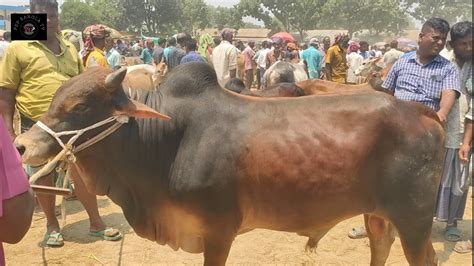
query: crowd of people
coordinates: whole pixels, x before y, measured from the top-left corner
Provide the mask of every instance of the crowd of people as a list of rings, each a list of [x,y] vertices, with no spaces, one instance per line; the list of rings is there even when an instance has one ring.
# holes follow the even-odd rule
[[[393,66],[382,85],[398,99],[422,103],[437,112],[439,120],[445,124],[446,136],[446,155],[435,218],[447,223],[445,236],[447,241],[461,242],[456,246],[459,252],[470,252],[472,246],[469,241],[462,241],[462,235],[457,228],[457,221],[463,217],[469,185],[469,174],[468,163],[472,140],[472,22],[459,22],[451,27],[445,20],[436,17],[425,22],[420,33],[417,48],[401,51],[396,40],[384,47],[370,46],[366,41],[352,41],[347,34],[339,34],[332,41],[328,36],[321,39],[311,37],[304,45],[278,38],[262,41],[234,42],[235,30],[225,28],[219,36],[214,38],[207,34],[195,38],[186,33],[179,33],[169,38],[148,39],[131,42],[112,38],[110,29],[103,25],[94,24],[84,29],[80,35],[59,34],[58,5],[56,1],[30,0],[31,13],[48,13],[48,37],[46,41],[10,42],[9,32],[5,33],[0,44],[0,113],[1,144],[0,155],[0,185],[0,242],[17,242],[25,229],[17,224],[30,224],[33,198],[28,188],[27,178],[22,172],[18,154],[10,145],[15,136],[13,118],[16,107],[21,117],[21,133],[31,128],[48,109],[53,96],[63,82],[81,73],[86,69],[97,66],[117,69],[124,65],[124,57],[138,56],[144,64],[166,64],[169,71],[181,64],[192,62],[206,62],[212,64],[217,75],[218,82],[223,88],[229,80],[238,77],[243,80],[247,89],[262,89],[264,72],[278,61],[285,61],[295,64],[304,64],[309,79],[323,79],[343,84],[356,84],[362,82],[355,73],[364,60],[379,56],[385,65]],[[106,226],[99,215],[96,197],[87,191],[78,171],[72,166],[68,170],[75,186],[75,193],[87,211],[90,221],[89,234],[107,240],[119,240],[123,235],[117,230]],[[50,246],[63,246],[64,242],[55,212],[55,196],[38,193],[37,199],[46,216],[46,231],[43,244]],[[353,238],[365,237],[366,230],[362,227],[353,229],[348,235]],[[51,174],[37,183],[52,186],[55,175]],[[26,166],[27,175],[33,175],[40,166]],[[19,215],[25,218],[20,222],[11,220]],[[449,49],[444,48],[449,34]],[[0,246],[0,265],[3,259]],[[239,71],[239,64],[243,64],[243,71]],[[28,207],[15,208],[16,204]],[[19,232],[15,236],[13,228]]]

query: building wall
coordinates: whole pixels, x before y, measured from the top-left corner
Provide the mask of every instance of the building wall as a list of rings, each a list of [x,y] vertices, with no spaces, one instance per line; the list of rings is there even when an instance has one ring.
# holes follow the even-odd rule
[[[0,5],[0,20],[4,20],[4,25],[3,29],[0,25],[0,29],[8,31],[11,31],[11,14],[14,13],[29,13],[29,9],[25,7],[17,6],[12,6]]]

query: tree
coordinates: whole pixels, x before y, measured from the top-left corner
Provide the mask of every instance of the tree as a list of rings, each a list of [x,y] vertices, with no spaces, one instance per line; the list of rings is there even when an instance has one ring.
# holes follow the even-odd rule
[[[61,28],[66,29],[71,29],[81,31],[86,27],[92,24],[100,22],[100,15],[98,11],[94,9],[91,5],[85,3],[78,0],[66,0],[61,6],[61,12],[60,16],[61,20]]]
[[[324,5],[329,0],[307,0],[291,1],[269,0],[242,0],[238,5],[239,8],[244,15],[251,16],[264,22],[266,27],[275,30],[281,29],[287,32],[294,30],[298,31],[302,39],[304,38],[304,32],[314,28],[318,25],[321,19],[321,15]]]
[[[98,12],[100,17],[100,23],[101,23],[118,30],[126,30],[128,26],[126,22],[125,22],[123,18],[125,13],[122,4],[121,0],[92,0],[92,8]]]
[[[346,29],[351,37],[354,32],[360,31],[366,29],[377,33],[388,32],[398,33],[408,26],[408,19],[404,9],[400,6],[398,1],[394,0],[362,0],[358,1],[342,0],[329,0],[324,7],[323,12],[324,22],[325,22],[323,26]]]
[[[210,15],[212,20],[211,26],[212,25],[220,30],[224,28],[230,28],[237,29],[242,28],[244,24],[242,20],[242,15],[238,9],[234,7],[233,8],[223,7],[222,6],[216,7],[209,6]]]
[[[126,11],[126,14],[123,18],[128,25],[130,30],[137,31],[145,30],[145,35],[162,35],[160,36],[168,35],[180,29],[179,20],[177,19],[183,16],[178,2],[174,0],[121,0],[123,7]]]
[[[182,11],[181,24],[184,30],[185,31],[196,35],[198,29],[204,29],[210,25],[209,12],[208,7],[203,0],[180,0],[180,8]]]
[[[452,24],[459,21],[468,20],[472,20],[472,0],[407,0],[403,2],[409,13],[416,19],[423,22],[430,18],[435,17],[439,17],[445,19]]]

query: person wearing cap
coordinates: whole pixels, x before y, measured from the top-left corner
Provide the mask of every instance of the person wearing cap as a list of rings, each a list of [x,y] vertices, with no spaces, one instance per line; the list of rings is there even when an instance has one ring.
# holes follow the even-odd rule
[[[222,30],[221,35],[222,39],[220,43],[213,51],[212,60],[214,68],[215,69],[219,85],[222,87],[231,79],[236,77],[237,69],[237,61],[238,51],[236,47],[232,43],[234,33],[235,32],[231,29],[226,28]]]
[[[85,37],[83,61],[85,69],[95,66],[100,66],[105,68],[109,68],[105,54],[105,50],[106,38],[110,37],[110,30],[107,26],[99,24],[95,24],[84,28],[83,34]]]
[[[255,46],[255,41],[251,39],[248,43],[247,47],[244,49],[243,53],[244,57],[245,77],[245,79],[246,87],[249,91],[251,87],[252,86],[254,73],[253,60],[254,54],[255,56],[255,51],[253,50]]]
[[[320,74],[321,66],[322,56],[319,50],[318,49],[318,44],[319,42],[317,38],[311,38],[308,44],[308,48],[302,52],[302,59],[304,62],[306,66],[308,73],[309,78],[312,79],[316,79],[320,78]]]
[[[346,82],[347,72],[348,68],[346,56],[346,50],[348,47],[349,38],[348,35],[342,33],[336,36],[334,44],[327,50],[325,61],[325,76],[327,80],[332,81],[343,84],[347,83]]]
[[[84,71],[83,65],[77,51],[73,45],[60,37],[57,30],[59,25],[58,12],[58,3],[54,0],[30,0],[30,10],[34,13],[46,13],[48,17],[47,41],[18,41],[12,42],[5,52],[4,57],[0,65],[0,111],[11,139],[15,139],[15,133],[13,129],[13,118],[15,105],[20,114],[22,132],[28,131],[48,109],[54,95],[63,83]],[[90,225],[89,230],[92,235],[108,240],[117,240],[122,237],[121,233],[117,230],[106,227],[98,212],[97,200],[95,195],[88,192],[75,167],[71,166],[68,171],[75,185],[75,193],[88,213]],[[55,195],[39,194],[37,196],[39,203],[45,214],[47,229],[44,238],[44,245],[60,247],[64,245],[64,240],[60,231],[60,226],[55,214]],[[53,179],[56,173],[52,173],[35,182],[39,185],[53,186]],[[30,176],[41,168],[27,165],[26,170]]]
[[[358,78],[355,73],[356,70],[362,65],[363,61],[363,57],[359,54],[358,53],[359,47],[358,43],[354,42],[349,45],[349,53],[346,57],[348,65],[347,79],[347,83],[350,84],[358,84]]]
[[[152,65],[153,63],[153,55],[152,57],[153,51],[154,43],[152,39],[147,39],[146,42],[146,46],[142,51],[140,57],[140,59],[145,63],[143,64],[148,64]]]

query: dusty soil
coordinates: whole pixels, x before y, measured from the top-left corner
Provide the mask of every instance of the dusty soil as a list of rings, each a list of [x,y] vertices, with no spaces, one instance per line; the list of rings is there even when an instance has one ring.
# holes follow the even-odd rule
[[[68,213],[66,226],[63,227],[63,234],[66,242],[63,248],[43,248],[38,245],[45,231],[45,220],[41,213],[35,214],[33,223],[30,230],[22,241],[15,245],[5,245],[6,261],[8,265],[36,265],[40,264],[91,265],[106,264],[111,265],[190,264],[202,265],[203,259],[202,254],[189,254],[182,251],[174,251],[170,248],[138,237],[128,224],[123,215],[120,208],[105,197],[98,197],[100,213],[107,224],[121,230],[124,234],[123,240],[116,242],[106,242],[87,235],[88,225],[87,215],[78,201],[67,202]],[[351,240],[347,236],[348,229],[364,223],[361,215],[337,224],[320,242],[317,253],[305,254],[304,247],[307,239],[296,234],[262,230],[257,230],[238,236],[234,242],[227,262],[232,265],[239,264],[251,265],[262,264],[275,264],[344,265],[368,265],[370,260],[370,252],[368,239]],[[432,234],[434,245],[441,265],[472,265],[472,254],[459,254],[452,251],[454,243],[444,241],[443,234],[444,223],[434,222]],[[472,239],[472,189],[469,196],[464,221],[458,223],[464,239]],[[388,265],[407,265],[398,237],[393,246],[387,262]]]

